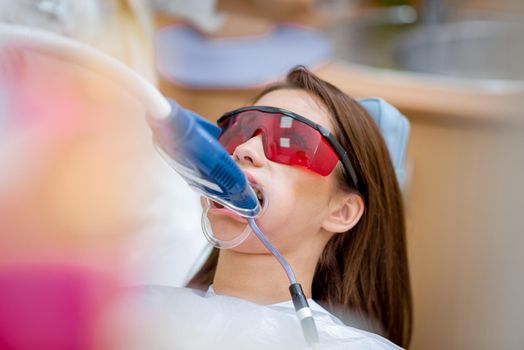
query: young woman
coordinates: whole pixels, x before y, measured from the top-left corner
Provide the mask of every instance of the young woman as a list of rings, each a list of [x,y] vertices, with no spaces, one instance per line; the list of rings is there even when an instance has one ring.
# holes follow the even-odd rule
[[[402,198],[387,148],[374,121],[357,102],[332,85],[318,78],[300,66],[290,72],[285,81],[265,89],[257,98],[254,106],[227,113],[219,122],[223,130],[220,139],[252,183],[262,190],[266,209],[257,220],[259,227],[291,265],[308,298],[312,298],[312,309],[323,310],[315,301],[330,312],[335,323],[342,320],[346,325],[380,334],[403,348],[409,345],[412,323],[412,308]],[[242,244],[232,249],[214,249],[203,266],[189,282],[188,287],[210,291],[214,294],[235,297],[263,305],[275,305],[289,300],[288,281],[280,265],[252,233]],[[326,142],[319,132],[314,141],[310,132],[296,132],[276,141],[267,129],[256,127],[262,118],[273,118],[287,114],[324,126],[344,149],[336,151],[332,148],[315,160],[291,160],[276,153],[270,142],[280,142],[280,147],[316,147]],[[216,205],[207,213],[214,232],[237,232],[244,229],[246,222]],[[244,134],[250,127],[255,131],[251,134]],[[299,139],[306,134],[309,139]],[[302,128],[312,127],[303,123]]]

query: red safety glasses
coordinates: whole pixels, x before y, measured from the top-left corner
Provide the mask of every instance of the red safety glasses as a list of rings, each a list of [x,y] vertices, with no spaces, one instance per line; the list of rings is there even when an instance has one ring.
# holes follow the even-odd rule
[[[340,160],[354,185],[358,190],[356,174],[346,152],[332,134],[325,128],[297,114],[280,108],[263,106],[251,106],[238,109],[223,115],[216,124],[222,129],[219,140],[231,155],[239,145],[256,135],[261,134],[265,154],[268,159],[282,164],[300,166],[313,171],[323,176],[327,176],[332,172],[339,160]]]

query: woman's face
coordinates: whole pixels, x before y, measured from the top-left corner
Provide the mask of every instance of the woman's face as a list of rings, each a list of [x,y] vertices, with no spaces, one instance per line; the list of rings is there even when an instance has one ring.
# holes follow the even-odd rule
[[[235,160],[250,181],[255,183],[263,188],[264,199],[267,203],[267,208],[256,221],[258,225],[272,243],[283,253],[289,253],[296,249],[316,247],[320,244],[324,244],[332,234],[322,230],[322,223],[328,213],[328,206],[336,190],[335,171],[326,177],[309,170],[295,166],[285,165],[268,160],[264,152],[261,134],[250,139],[236,148],[233,154]],[[298,114],[333,131],[327,110],[319,101],[302,90],[285,89],[274,91],[263,96],[256,104],[283,108]],[[207,214],[216,235],[222,232],[232,232],[239,233],[245,228],[246,224],[240,220],[224,213],[225,210],[212,210]],[[245,242],[233,249],[239,252],[252,253],[267,253],[266,249],[254,234],[250,234]]]

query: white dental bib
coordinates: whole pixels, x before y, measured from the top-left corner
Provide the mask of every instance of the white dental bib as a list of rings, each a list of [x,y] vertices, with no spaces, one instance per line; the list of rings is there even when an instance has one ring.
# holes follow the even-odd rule
[[[238,298],[216,294],[211,286],[207,292],[194,291],[190,289],[156,286],[141,289],[140,299],[141,305],[155,311],[158,323],[159,336],[151,348],[161,349],[309,349],[304,339],[292,302],[288,301],[270,305],[260,305]],[[311,299],[308,301],[313,313],[319,333],[321,349],[389,350],[401,348],[378,335],[347,326]]]

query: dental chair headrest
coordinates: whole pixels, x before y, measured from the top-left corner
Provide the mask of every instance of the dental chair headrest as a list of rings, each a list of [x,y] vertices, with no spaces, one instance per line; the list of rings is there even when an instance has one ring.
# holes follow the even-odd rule
[[[390,155],[397,177],[400,187],[403,188],[406,181],[405,156],[410,129],[409,122],[405,116],[400,113],[397,109],[382,99],[378,98],[367,98],[358,100],[358,101],[367,111],[377,124],[388,148]]]

